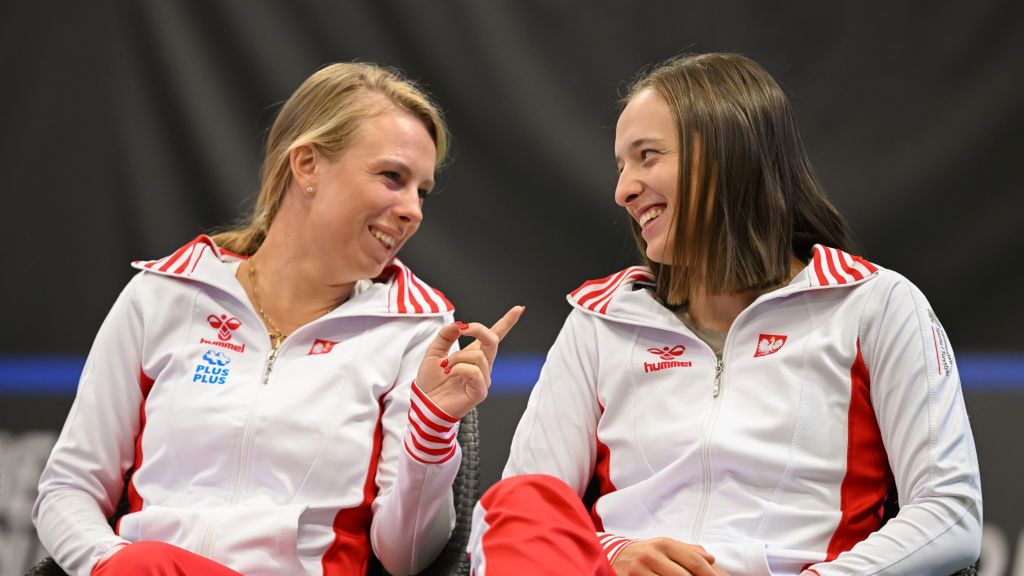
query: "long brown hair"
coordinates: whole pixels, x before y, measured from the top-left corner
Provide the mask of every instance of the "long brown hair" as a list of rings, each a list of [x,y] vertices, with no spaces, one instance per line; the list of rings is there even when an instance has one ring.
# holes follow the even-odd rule
[[[807,261],[816,242],[851,252],[853,246],[847,224],[821,191],[800,138],[788,99],[774,79],[757,63],[739,54],[715,53],[675,57],[642,74],[631,86],[622,102],[623,107],[640,92],[651,88],[667,102],[676,125],[679,142],[679,199],[673,219],[672,264],[659,264],[646,257],[646,244],[635,221],[632,229],[641,254],[658,279],[657,294],[668,305],[684,304],[701,286],[710,293],[730,293],[778,285],[788,279],[790,254]]]
[[[447,155],[449,135],[441,111],[422,90],[396,70],[366,63],[335,63],[319,70],[306,79],[284,104],[273,123],[266,141],[258,196],[253,212],[241,226],[212,235],[218,246],[242,255],[252,255],[263,242],[291,181],[290,152],[298,146],[312,145],[329,160],[334,160],[345,150],[360,121],[383,111],[378,95],[386,98],[392,104],[411,113],[423,122],[434,142],[436,149],[435,165],[441,167]]]

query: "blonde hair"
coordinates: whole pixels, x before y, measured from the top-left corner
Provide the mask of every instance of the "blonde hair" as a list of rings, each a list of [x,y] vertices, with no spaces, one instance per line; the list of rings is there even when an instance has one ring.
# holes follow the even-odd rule
[[[436,166],[441,167],[447,155],[449,136],[441,111],[428,95],[397,70],[366,63],[335,63],[322,68],[306,79],[284,104],[277,116],[267,137],[261,171],[259,192],[253,212],[241,226],[214,234],[212,238],[222,248],[241,255],[252,255],[263,242],[291,181],[290,152],[297,147],[311,145],[327,159],[334,160],[345,150],[360,122],[386,110],[379,97],[419,118],[427,129],[436,147]]]
[[[774,286],[788,279],[790,255],[808,260],[815,242],[852,252],[851,234],[843,218],[827,199],[817,181],[799,135],[789,101],[780,86],[763,67],[740,54],[714,53],[674,57],[641,75],[628,90],[623,106],[644,90],[654,90],[669,105],[679,140],[679,175],[670,264],[657,263],[646,257],[646,244],[635,221],[632,226],[637,245],[646,264],[656,273],[658,296],[669,306],[685,304],[701,287],[711,293],[731,293]]]

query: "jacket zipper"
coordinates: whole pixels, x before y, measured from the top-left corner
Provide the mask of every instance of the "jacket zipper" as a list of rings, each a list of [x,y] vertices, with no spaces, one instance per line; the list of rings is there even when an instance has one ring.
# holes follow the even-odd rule
[[[239,470],[235,486],[228,504],[233,505],[237,504],[247,480],[252,441],[258,409],[263,394],[263,390],[268,384],[280,347],[276,348],[272,347],[266,361],[260,386],[256,389],[256,395],[250,405],[243,431],[239,464]],[[200,550],[200,555],[210,557],[212,550],[215,529],[219,523],[215,520],[211,520],[205,531]]]
[[[262,383],[265,387],[268,383],[270,375],[275,363],[278,352],[278,348],[272,348],[267,358],[264,373],[262,379]],[[282,342],[281,346],[285,345]]]
[[[703,522],[710,499],[710,479],[711,475],[710,464],[710,445],[711,433],[716,423],[721,404],[718,400],[722,386],[722,376],[724,369],[724,361],[716,357],[715,364],[715,373],[713,387],[713,402],[712,413],[701,440],[702,484],[702,494],[691,541],[696,543],[702,530]]]

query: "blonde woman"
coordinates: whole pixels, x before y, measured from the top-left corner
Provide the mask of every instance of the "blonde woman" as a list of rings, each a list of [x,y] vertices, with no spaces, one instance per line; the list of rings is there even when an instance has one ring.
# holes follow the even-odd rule
[[[470,549],[477,576],[520,573],[703,576],[951,574],[978,559],[981,530],[981,492],[973,441],[949,340],[923,294],[905,278],[853,254],[847,226],[816,184],[785,94],[762,66],[738,54],[709,54],[676,58],[642,76],[628,93],[616,127],[614,151],[619,173],[614,199],[628,214],[645,264],[585,284],[568,296],[573,309],[551,351],[514,438],[504,479],[481,498]],[[882,508],[891,486],[899,491],[900,512],[882,527]],[[590,484],[597,499],[588,516],[579,499]]]
[[[41,479],[33,517],[42,542],[66,571],[72,575],[159,574],[364,574],[371,553],[393,574],[411,574],[425,567],[442,549],[454,525],[451,485],[461,461],[455,436],[458,420],[485,397],[497,344],[522,313],[515,307],[492,328],[454,321],[452,304],[394,257],[423,221],[422,205],[447,150],[447,131],[436,105],[397,72],[371,65],[342,63],[325,67],[308,78],[284,104],[268,136],[257,205],[247,224],[234,231],[199,237],[163,259],[133,263],[139,271],[120,296],[100,330],[84,370],[73,407]],[[126,484],[130,510],[111,527],[107,524]],[[455,352],[459,335],[477,338],[467,349]]]

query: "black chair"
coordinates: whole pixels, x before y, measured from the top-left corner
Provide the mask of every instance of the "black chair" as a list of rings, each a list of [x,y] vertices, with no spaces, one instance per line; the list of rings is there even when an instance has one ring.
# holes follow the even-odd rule
[[[470,569],[466,552],[466,547],[471,529],[473,509],[480,496],[478,415],[475,409],[462,418],[458,434],[458,440],[462,449],[462,463],[453,485],[455,511],[457,520],[455,529],[448,543],[438,558],[427,569],[422,572],[420,576],[469,576]],[[25,576],[68,576],[50,556],[42,560],[30,569]],[[373,559],[367,576],[388,576],[375,559]],[[127,499],[123,497],[121,503],[111,519],[112,523],[127,512]]]

